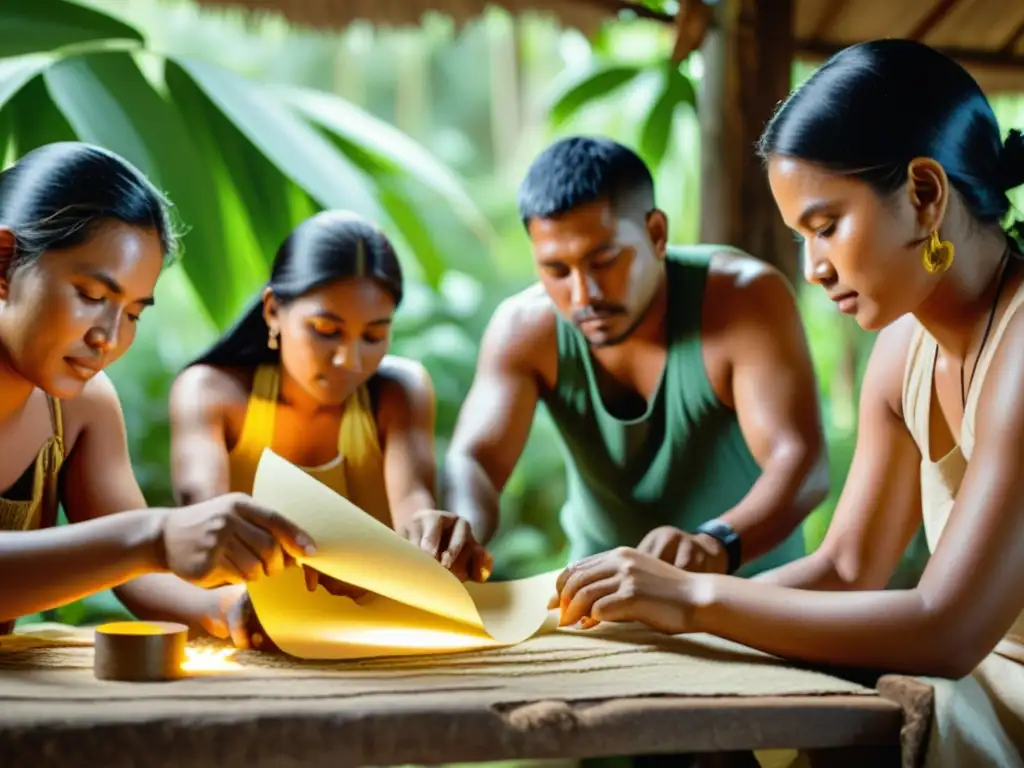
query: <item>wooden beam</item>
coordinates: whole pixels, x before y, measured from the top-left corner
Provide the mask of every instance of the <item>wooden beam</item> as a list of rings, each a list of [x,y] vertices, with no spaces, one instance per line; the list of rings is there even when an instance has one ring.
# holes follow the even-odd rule
[[[764,168],[754,152],[755,144],[778,103],[788,95],[791,85],[795,0],[720,0],[715,7],[716,23],[707,33],[701,50],[705,64],[698,113],[701,126],[701,218],[700,237],[703,242],[733,245],[778,267],[793,281],[799,280],[798,250],[781,219],[770,192]]]
[[[1011,34],[1000,50],[1000,53],[1011,56],[1015,54],[1016,49],[1022,38],[1024,38],[1024,21],[1023,20]]]
[[[1004,69],[1024,70],[1024,55],[1009,53],[998,50],[987,50],[947,46],[931,46],[936,50],[956,60],[966,66],[973,66]],[[819,39],[799,39],[795,41],[796,53],[815,57],[826,58],[849,46],[847,42],[843,43]]]
[[[944,18],[950,13],[957,4],[959,0],[939,0],[932,8],[931,10],[911,32],[908,37],[912,40],[920,41]]]

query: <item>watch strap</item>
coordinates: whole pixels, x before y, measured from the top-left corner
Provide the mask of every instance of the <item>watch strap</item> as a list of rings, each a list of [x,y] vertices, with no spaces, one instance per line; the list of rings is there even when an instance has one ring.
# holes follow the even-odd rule
[[[718,518],[706,522],[697,527],[695,533],[707,535],[716,540],[721,544],[727,555],[727,573],[731,575],[737,571],[742,563],[741,542],[738,534],[732,526]]]

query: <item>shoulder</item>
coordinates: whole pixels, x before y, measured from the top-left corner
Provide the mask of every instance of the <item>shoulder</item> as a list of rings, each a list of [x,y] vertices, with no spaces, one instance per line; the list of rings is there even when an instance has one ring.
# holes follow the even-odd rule
[[[778,269],[764,261],[738,250],[725,248],[711,253],[705,292],[705,305],[715,313],[721,313],[724,319],[758,319],[770,315],[775,316],[780,312],[789,315],[796,311],[797,305],[796,293],[789,281]]]
[[[425,423],[433,418],[435,403],[435,395],[432,380],[426,368],[419,362],[408,358],[388,355],[381,363],[376,375],[378,386],[377,421],[382,432],[386,432],[389,426],[404,425],[412,423]]]
[[[59,401],[66,444],[69,450],[73,447],[80,435],[91,430],[115,428],[119,429],[123,428],[124,418],[119,396],[112,381],[106,373],[101,371],[86,383],[81,392],[75,398]]]
[[[979,424],[987,416],[995,415],[997,424],[1017,430],[1024,425],[1024,361],[1024,309],[1018,309],[1008,321],[996,347],[993,351],[991,361],[980,384],[977,401]]]
[[[862,397],[882,403],[896,416],[903,420],[903,388],[906,371],[914,340],[920,327],[916,319],[908,314],[895,321],[878,332],[870,356],[862,385]]]
[[[540,283],[534,285],[503,300],[496,308],[489,322],[482,341],[481,356],[496,356],[498,360],[518,365],[527,365],[531,368],[541,368],[546,353],[555,353],[557,346],[557,312]]]
[[[224,368],[201,364],[187,367],[173,381],[170,392],[170,413],[172,421],[199,417],[205,418],[224,413],[231,408],[246,407],[251,389],[252,371],[247,369]]]

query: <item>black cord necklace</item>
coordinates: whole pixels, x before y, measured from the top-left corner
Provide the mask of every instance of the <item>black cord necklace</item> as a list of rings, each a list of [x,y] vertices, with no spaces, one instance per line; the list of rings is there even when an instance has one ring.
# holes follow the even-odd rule
[[[966,411],[966,404],[967,396],[991,329],[1002,292],[1009,272],[1009,258],[1013,248],[1008,246],[1001,259],[1000,264],[1001,271],[994,298],[990,309],[986,326],[979,349],[972,367],[972,371],[966,387],[964,381],[964,365],[961,361],[960,372],[960,378],[962,401],[962,406]]]

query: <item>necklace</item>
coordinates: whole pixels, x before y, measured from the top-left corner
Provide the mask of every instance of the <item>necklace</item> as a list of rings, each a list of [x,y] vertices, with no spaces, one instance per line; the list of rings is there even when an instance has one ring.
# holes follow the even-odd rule
[[[966,387],[964,381],[964,365],[961,361],[960,372],[960,379],[962,402],[962,407],[966,409],[967,394],[972,383],[979,362],[993,324],[995,313],[1009,272],[1008,261],[1012,248],[1008,247],[1000,260],[1000,267],[1001,271],[994,298],[990,309],[986,326],[979,349],[972,367],[972,371]]]

